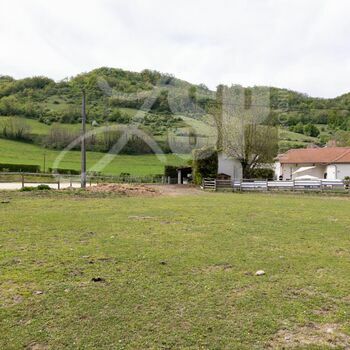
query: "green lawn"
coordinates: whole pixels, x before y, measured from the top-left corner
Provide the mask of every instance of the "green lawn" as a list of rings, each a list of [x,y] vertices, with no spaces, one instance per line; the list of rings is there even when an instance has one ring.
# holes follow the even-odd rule
[[[350,242],[349,238],[350,216],[350,199],[346,198],[267,194],[210,194],[152,198],[53,193],[43,194],[2,192],[0,196],[0,252],[1,256],[0,285],[0,349],[75,349],[281,349],[288,345],[295,349],[344,349],[350,342]],[[255,276],[256,270],[265,270],[265,276]],[[102,278],[101,282],[93,282],[92,278]]]
[[[164,157],[165,163],[155,155],[141,155],[137,156],[127,155],[113,155],[107,156],[111,161],[102,172],[106,174],[118,175],[122,172],[126,172],[135,175],[164,174],[164,164],[181,165],[187,162],[186,157],[180,157],[174,154],[169,154]],[[49,150],[38,146],[10,140],[0,139],[0,163],[39,164],[43,170],[44,154],[46,154],[46,169],[52,166],[56,158],[60,155],[60,151]],[[80,169],[80,151],[70,151],[64,157],[59,165],[60,168],[75,169]],[[89,169],[107,154],[98,152],[87,152],[87,164]]]

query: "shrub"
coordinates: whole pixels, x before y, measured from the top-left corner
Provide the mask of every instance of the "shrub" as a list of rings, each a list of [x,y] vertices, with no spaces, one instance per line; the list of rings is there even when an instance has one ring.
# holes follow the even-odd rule
[[[72,169],[55,168],[48,168],[48,169],[50,173],[59,174],[63,174],[76,175],[80,175],[80,171]]]
[[[23,192],[33,191],[37,188],[35,187],[29,187],[28,186],[21,188],[20,191]]]
[[[50,186],[43,184],[41,184],[35,187],[33,187],[27,186],[22,188],[20,191],[25,192],[35,191],[40,190],[38,191],[45,190],[51,190]]]
[[[267,179],[272,180],[274,177],[274,170],[270,168],[258,168],[256,169],[250,170],[251,178],[256,179]]]
[[[203,179],[207,177],[216,177],[218,170],[218,154],[216,149],[208,147],[210,148],[206,148],[198,149],[193,151],[193,162],[194,182],[197,184],[201,184]]]
[[[38,165],[17,164],[12,164],[0,163],[0,171],[15,172],[30,172],[35,173],[40,172],[40,166]]]
[[[110,114],[108,118],[109,121],[114,122],[120,123],[122,124],[126,124],[130,122],[130,118],[127,114],[123,113],[122,113],[118,110],[113,110]]]
[[[304,126],[304,134],[308,136],[314,137],[318,137],[320,133],[319,129],[314,125],[310,123]]]
[[[345,188],[348,189],[350,188],[350,176],[346,176],[344,179]]]
[[[36,189],[39,190],[51,190],[50,186],[43,184],[41,184],[37,186]]]

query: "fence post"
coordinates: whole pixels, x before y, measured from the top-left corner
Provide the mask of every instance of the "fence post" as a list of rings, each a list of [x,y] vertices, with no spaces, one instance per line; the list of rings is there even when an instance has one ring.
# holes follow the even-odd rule
[[[295,180],[293,180],[293,193],[295,190]]]
[[[21,176],[22,186],[22,190],[24,187],[24,173],[22,173]]]
[[[72,188],[72,177],[70,177],[70,188]]]
[[[58,176],[58,190],[60,190],[60,176]]]
[[[240,187],[240,192],[242,192],[242,179],[240,179],[240,184],[239,189]]]
[[[268,191],[269,190],[268,183],[268,179],[266,179],[266,190]]]
[[[218,180],[214,179],[214,188],[216,192],[217,190],[217,181]]]

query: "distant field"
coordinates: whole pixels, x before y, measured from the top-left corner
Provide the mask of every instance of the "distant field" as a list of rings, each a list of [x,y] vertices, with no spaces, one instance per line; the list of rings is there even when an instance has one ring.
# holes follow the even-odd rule
[[[17,117],[16,118],[16,119],[21,120],[25,123],[30,127],[30,133],[34,135],[47,135],[51,129],[52,125],[57,125],[63,128],[67,128],[71,130],[78,131],[82,128],[80,124],[72,124],[54,123],[51,125],[47,125],[36,120],[27,118]],[[6,119],[14,118],[12,117],[0,116],[0,122],[8,120]]]
[[[43,193],[0,193],[0,250],[1,262],[0,285],[0,349],[119,349],[230,349],[234,350],[287,349],[347,349],[350,342],[350,243],[349,238],[350,216],[350,200],[343,198],[328,198],[297,195],[239,194],[209,194],[172,197],[119,197],[113,194],[101,196],[85,194]],[[265,276],[255,276],[256,270],[265,270]]]
[[[39,164],[43,170],[44,154],[46,155],[46,169],[52,166],[55,160],[61,152],[47,149],[35,145],[14,141],[0,139],[0,163]],[[126,172],[135,175],[164,174],[164,163],[155,155],[138,155],[134,156],[130,155],[111,155],[106,157],[112,161],[103,170],[103,174],[109,174],[118,175],[122,172]],[[80,170],[80,151],[70,151],[64,157],[59,167]],[[183,156],[184,158],[173,154],[165,155],[165,164],[177,165],[181,165],[185,164],[189,156]],[[105,153],[95,152],[87,152],[87,161],[88,169],[98,162],[103,157],[107,155]]]
[[[317,140],[317,138],[308,136],[298,133],[292,132],[286,129],[282,128],[280,128],[279,131],[279,135],[280,139],[285,140],[295,141],[304,142],[316,142]]]

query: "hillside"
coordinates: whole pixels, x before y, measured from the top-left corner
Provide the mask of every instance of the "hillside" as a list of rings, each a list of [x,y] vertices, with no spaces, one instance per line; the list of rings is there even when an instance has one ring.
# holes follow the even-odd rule
[[[87,91],[87,121],[95,126],[112,125],[118,127],[125,125],[136,124],[146,134],[155,138],[164,152],[177,151],[187,153],[190,149],[183,138],[191,134],[196,134],[199,146],[212,143],[214,133],[208,115],[215,101],[215,93],[203,85],[194,85],[167,74],[146,70],[139,73],[104,67],[56,82],[46,77],[35,77],[16,80],[7,76],[0,76],[0,117],[0,133],[1,137],[16,139],[22,141],[29,141],[46,147],[62,149],[79,133],[81,94],[82,85]],[[268,121],[280,127],[280,152],[293,147],[305,147],[312,143],[323,145],[331,139],[337,139],[339,143],[346,144],[350,141],[350,93],[331,99],[314,98],[297,92],[273,87],[269,88],[271,111]],[[21,117],[20,122],[25,124],[26,135],[12,135],[8,131],[14,126],[8,125],[4,134],[4,124],[8,123],[8,117]],[[143,153],[147,149],[142,142],[137,146],[132,145],[124,152]],[[91,151],[107,151],[107,146],[100,143],[91,145]],[[52,142],[52,128],[56,136],[63,133],[62,142]],[[246,88],[252,92],[260,87]],[[169,146],[175,142],[177,147]],[[51,139],[46,137],[51,134]]]

